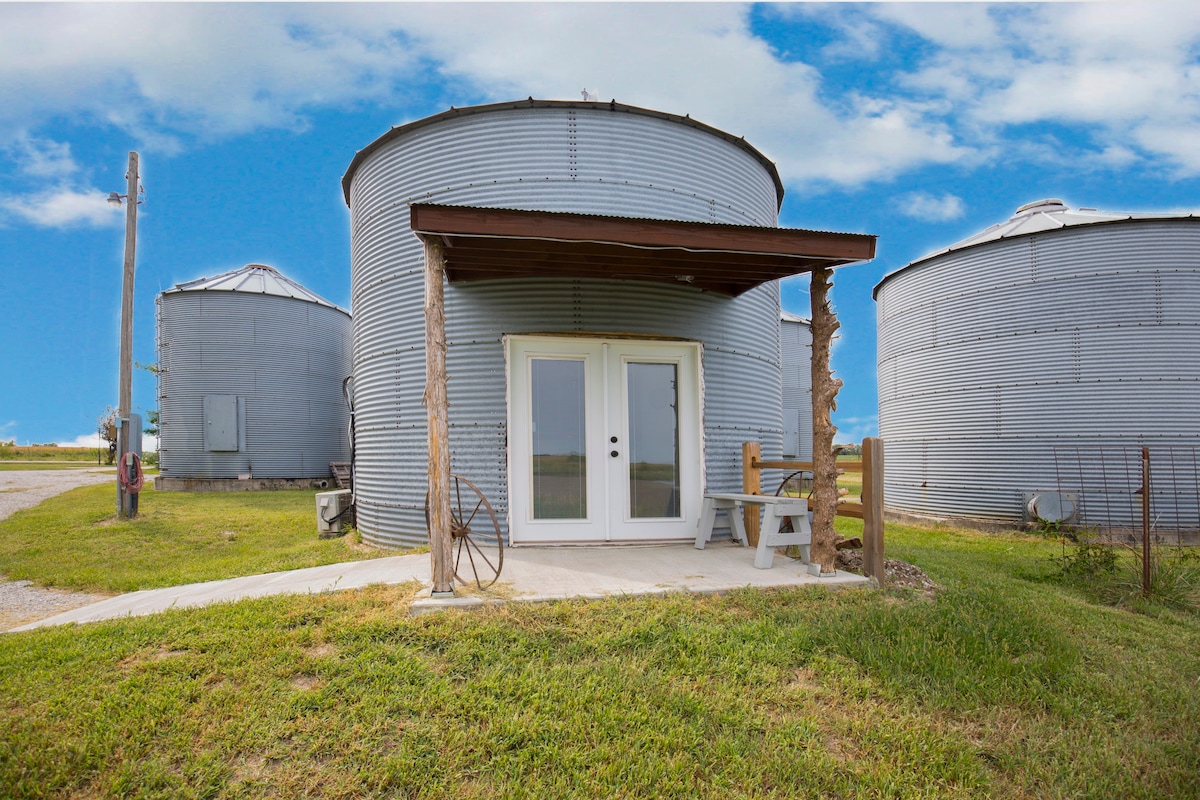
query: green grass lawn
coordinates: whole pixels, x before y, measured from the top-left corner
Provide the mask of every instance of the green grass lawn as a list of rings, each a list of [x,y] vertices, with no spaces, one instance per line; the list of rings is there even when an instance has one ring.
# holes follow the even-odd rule
[[[889,526],[888,553],[920,565],[946,589],[934,600],[888,591],[810,589],[506,606],[414,618],[406,615],[414,587],[270,598],[142,618],[0,636],[0,785],[13,798],[66,796],[196,798],[320,797],[1021,798],[1195,798],[1200,779],[1200,617],[1149,605],[1139,613],[1095,604],[1052,578],[1055,543],[1031,538]],[[275,495],[220,496],[233,525],[237,510]],[[853,535],[856,522],[840,518],[839,529]],[[81,518],[85,534],[106,526]]]
[[[314,566],[391,554],[377,550],[354,546],[351,538],[320,540],[316,531],[314,491],[195,493],[153,491],[149,483],[140,495],[139,515],[133,520],[115,518],[115,486],[104,484],[75,489],[0,521],[0,572],[12,579],[27,579],[42,585],[88,591],[129,591]]]

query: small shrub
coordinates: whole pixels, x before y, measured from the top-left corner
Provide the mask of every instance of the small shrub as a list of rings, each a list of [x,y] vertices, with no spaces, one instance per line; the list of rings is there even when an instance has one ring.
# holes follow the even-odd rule
[[[1067,536],[1063,537],[1064,546],[1062,555],[1054,558],[1059,565],[1063,577],[1076,580],[1093,580],[1100,577],[1112,575],[1116,572],[1119,560],[1117,551],[1113,546],[1100,542],[1096,536],[1072,531],[1073,547],[1067,548]]]
[[[1200,611],[1200,556],[1188,549],[1155,547],[1151,555],[1150,586],[1143,587],[1142,554],[1140,548],[1130,547],[1135,557],[1121,561],[1121,567],[1111,578],[1096,587],[1098,595],[1107,603],[1123,606],[1135,606],[1147,600],[1178,610]]]

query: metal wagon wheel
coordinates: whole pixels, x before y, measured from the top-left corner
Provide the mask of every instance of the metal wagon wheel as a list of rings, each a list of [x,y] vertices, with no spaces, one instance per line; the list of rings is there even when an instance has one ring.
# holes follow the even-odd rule
[[[504,544],[497,516],[486,497],[472,482],[456,474],[450,474],[452,547],[454,551],[454,572],[457,579],[464,583],[474,582],[481,590],[496,582],[502,569]],[[428,531],[430,515],[428,493],[425,504],[425,518]]]
[[[799,481],[798,496],[803,497],[805,493],[804,483],[806,474],[811,474],[811,470],[800,470],[791,473],[781,481],[775,492],[775,496],[791,496],[790,485],[793,481]],[[793,529],[790,517],[781,524],[780,531],[782,533],[792,532]],[[808,484],[808,498],[811,499],[812,491],[812,477],[807,478]]]

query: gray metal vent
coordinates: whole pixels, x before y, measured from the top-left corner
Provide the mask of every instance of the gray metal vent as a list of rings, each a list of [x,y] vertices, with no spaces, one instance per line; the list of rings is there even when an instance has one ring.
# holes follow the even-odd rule
[[[1024,492],[1024,508],[1027,521],[1033,522],[1066,523],[1073,522],[1077,517],[1079,505],[1079,497],[1074,493],[1054,491]]]

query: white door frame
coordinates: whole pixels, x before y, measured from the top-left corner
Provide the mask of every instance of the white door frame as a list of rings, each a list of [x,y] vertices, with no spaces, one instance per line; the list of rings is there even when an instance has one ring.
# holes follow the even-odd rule
[[[703,453],[701,349],[699,343],[686,341],[563,336],[505,336],[508,432],[509,533],[512,544],[593,544],[607,542],[675,541],[693,539],[701,505],[704,470]],[[583,396],[586,449],[586,513],[578,519],[534,519],[531,488],[533,484],[532,363],[536,358],[579,362],[586,381]],[[629,427],[626,378],[630,364],[661,363],[675,365],[679,460],[678,517],[631,519],[628,499],[629,471],[627,439]]]

